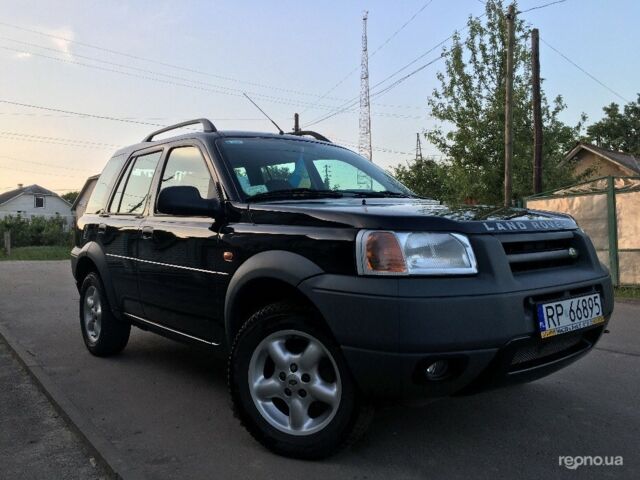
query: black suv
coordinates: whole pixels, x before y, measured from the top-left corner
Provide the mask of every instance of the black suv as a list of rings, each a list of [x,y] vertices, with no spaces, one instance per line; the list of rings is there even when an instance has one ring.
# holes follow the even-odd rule
[[[96,356],[120,353],[127,343],[131,324],[172,338],[228,352],[228,382],[236,414],[255,438],[277,453],[304,458],[318,458],[330,454],[362,433],[371,414],[371,400],[410,400],[469,393],[496,386],[540,378],[571,363],[591,349],[605,329],[613,309],[612,284],[589,239],[570,216],[522,209],[465,206],[452,208],[418,197],[370,161],[311,132],[282,135],[217,130],[209,120],[200,119],[154,132],[141,143],[118,151],[83,195],[90,195],[77,221],[71,266],[80,292],[80,323],[86,347]],[[204,130],[153,142],[160,133],[199,122]]]

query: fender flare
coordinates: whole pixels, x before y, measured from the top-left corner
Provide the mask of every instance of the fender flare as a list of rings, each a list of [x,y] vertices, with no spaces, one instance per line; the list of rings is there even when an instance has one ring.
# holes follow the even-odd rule
[[[89,241],[81,248],[73,262],[73,274],[77,281],[77,268],[83,258],[89,258],[96,267],[105,289],[108,301],[112,311],[117,318],[121,317],[119,311],[115,292],[107,264],[106,256],[98,244],[93,241]]]
[[[246,284],[256,279],[269,278],[282,281],[296,288],[303,281],[310,277],[325,273],[319,266],[303,256],[288,251],[272,250],[259,253],[246,260],[234,273],[230,281],[225,296],[224,313],[225,333],[229,335],[236,307],[236,298]]]

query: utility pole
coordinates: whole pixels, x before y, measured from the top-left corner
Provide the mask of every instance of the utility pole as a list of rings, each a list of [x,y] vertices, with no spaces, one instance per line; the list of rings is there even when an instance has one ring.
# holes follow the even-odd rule
[[[370,109],[369,78],[368,68],[367,23],[368,13],[366,10],[363,14],[362,48],[361,69],[360,115],[359,120],[359,153],[372,162],[371,126]]]
[[[504,160],[504,206],[510,206],[512,197],[512,169],[513,147],[513,131],[512,126],[513,122],[512,99],[513,88],[514,60],[515,28],[515,18],[516,14],[515,5],[511,4],[506,15],[508,33],[507,46],[505,93],[505,119],[504,142],[505,159]]]
[[[540,75],[539,46],[539,32],[537,28],[533,28],[531,37],[532,41],[532,90],[533,112],[533,128],[534,132],[533,145],[533,188],[535,194],[542,192],[542,155],[543,137],[541,108]]]
[[[415,159],[416,161],[421,160],[423,160],[422,150],[421,143],[420,135],[421,134],[417,133],[416,153],[416,157]]]
[[[294,127],[293,131],[297,133],[298,132],[300,131],[299,120],[299,115],[298,113],[294,113]]]

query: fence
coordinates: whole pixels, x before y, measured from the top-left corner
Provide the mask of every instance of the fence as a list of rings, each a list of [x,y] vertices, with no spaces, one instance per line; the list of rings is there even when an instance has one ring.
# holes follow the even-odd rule
[[[600,261],[608,267],[615,285],[640,285],[640,177],[614,177],[608,176],[576,184],[549,192],[545,192],[525,199],[525,204],[528,208],[566,213],[572,215],[581,227],[592,239]]]

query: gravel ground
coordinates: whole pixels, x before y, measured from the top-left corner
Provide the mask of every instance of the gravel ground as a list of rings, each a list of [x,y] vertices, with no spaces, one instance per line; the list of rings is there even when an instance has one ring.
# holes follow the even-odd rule
[[[54,480],[71,479],[107,479],[108,475],[89,453],[86,447],[58,414],[21,365],[15,360],[4,341],[0,339],[0,478],[16,480],[50,479]]]

